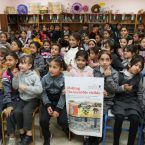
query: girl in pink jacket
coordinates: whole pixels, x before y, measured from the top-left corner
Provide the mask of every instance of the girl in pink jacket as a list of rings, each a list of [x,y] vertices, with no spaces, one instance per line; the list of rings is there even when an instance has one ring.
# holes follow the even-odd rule
[[[81,50],[76,53],[75,62],[76,63],[72,69],[70,71],[70,75],[73,77],[93,77],[93,69],[89,66],[87,66],[88,62],[88,53],[86,51],[82,50]]]

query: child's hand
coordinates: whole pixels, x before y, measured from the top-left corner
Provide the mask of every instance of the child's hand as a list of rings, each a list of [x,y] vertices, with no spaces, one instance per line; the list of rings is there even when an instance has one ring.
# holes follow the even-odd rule
[[[54,111],[52,115],[52,116],[56,118],[59,117],[59,113],[56,111]]]
[[[11,112],[13,109],[13,107],[6,107],[8,108],[4,109],[4,112],[7,117],[9,117],[11,113]]]
[[[105,89],[104,92],[104,96],[108,96],[108,93]]]
[[[53,111],[51,107],[49,107],[47,108],[48,114],[52,116],[53,115]]]
[[[127,91],[131,91],[133,87],[132,85],[124,84],[123,87],[124,85],[124,90]]]
[[[111,70],[109,69],[111,68],[107,68],[106,70],[105,68],[104,75],[107,76],[111,76],[112,74]]]
[[[70,65],[67,66],[67,71],[69,72],[72,68],[72,66]]]
[[[12,72],[12,73],[14,77],[18,77],[19,72],[17,68],[15,68]]]
[[[21,84],[20,83],[19,88],[21,91],[25,91],[27,88],[27,86],[23,84]]]

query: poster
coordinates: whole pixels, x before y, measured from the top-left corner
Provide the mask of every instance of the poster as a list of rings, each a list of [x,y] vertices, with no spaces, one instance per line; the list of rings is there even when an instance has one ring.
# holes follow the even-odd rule
[[[67,111],[69,122],[69,127],[70,131],[74,133],[74,134],[86,136],[96,136],[101,137],[102,135],[103,107],[103,102],[104,82],[104,78],[84,77],[65,77],[65,83],[66,101]]]

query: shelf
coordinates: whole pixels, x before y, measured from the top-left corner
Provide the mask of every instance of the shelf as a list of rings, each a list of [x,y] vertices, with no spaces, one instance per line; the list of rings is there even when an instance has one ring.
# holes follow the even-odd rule
[[[39,22],[39,24],[52,24],[59,23],[63,23],[61,22]]]

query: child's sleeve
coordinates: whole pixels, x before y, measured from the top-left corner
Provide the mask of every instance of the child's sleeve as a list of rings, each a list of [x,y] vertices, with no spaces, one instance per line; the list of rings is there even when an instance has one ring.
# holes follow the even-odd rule
[[[106,82],[105,86],[106,84],[107,91],[111,92],[115,92],[114,93],[118,90],[119,81],[119,77],[118,72],[116,72],[112,75],[114,76],[109,76],[105,78],[107,80],[105,80]]]
[[[32,85],[30,85],[27,87],[25,92],[26,92],[31,95],[37,95],[41,94],[43,90],[42,85],[40,79],[40,77],[36,74],[33,79],[34,79],[34,84]]]
[[[12,81],[12,85],[14,89],[19,89],[19,75],[18,77],[14,77]]]
[[[46,86],[45,79],[46,76],[44,76],[41,81],[43,90],[42,95],[42,99],[43,103],[46,108],[50,107],[52,102],[50,100],[48,95],[47,94],[46,89],[45,91]]]
[[[63,108],[64,108],[66,101],[65,96],[64,89],[63,87],[61,95],[58,102],[56,107],[55,110],[56,111],[60,113]]]
[[[140,81],[137,94],[139,101],[139,103],[144,113],[145,113],[145,79],[144,79]]]
[[[41,73],[42,73],[45,67],[44,58],[42,56],[39,60],[39,62],[35,69],[35,70],[40,72]]]
[[[12,103],[11,94],[12,91],[11,88],[12,90],[10,80],[7,79],[9,78],[3,77],[2,82],[4,90],[4,96],[3,101],[4,105],[6,105],[8,107],[12,106]]]

